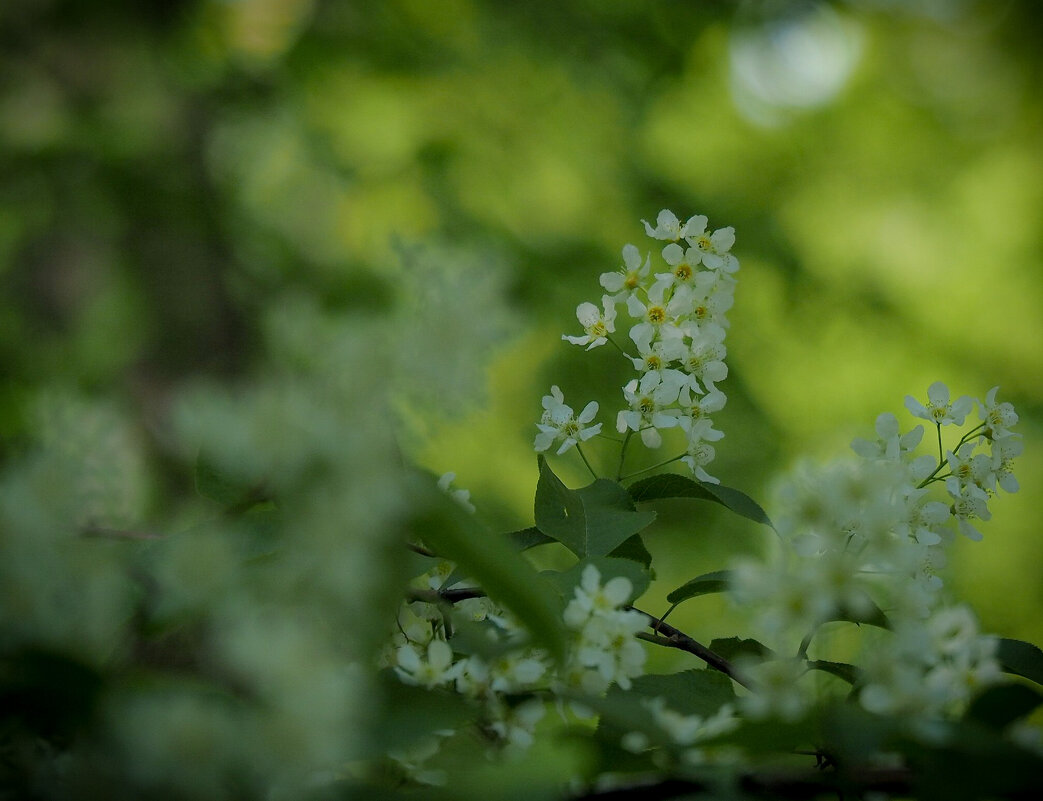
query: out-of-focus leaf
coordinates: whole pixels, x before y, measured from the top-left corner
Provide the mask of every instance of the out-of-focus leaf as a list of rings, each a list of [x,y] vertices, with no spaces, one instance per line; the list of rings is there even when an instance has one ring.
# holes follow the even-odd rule
[[[392,670],[381,671],[379,678],[380,716],[380,726],[372,729],[372,738],[369,744],[373,755],[379,755],[396,748],[402,748],[435,731],[455,729],[465,724],[476,713],[465,698],[454,692],[446,690],[430,690],[402,683]]]
[[[849,608],[842,610],[825,622],[842,621],[870,625],[890,630],[890,622],[884,612],[867,596],[865,600],[867,607],[866,611],[855,611]]]
[[[578,490],[568,489],[553,472],[546,460],[540,457],[540,474],[535,501],[535,524],[540,531],[565,545],[579,557],[607,555],[635,534],[647,527],[655,518],[655,512],[637,510],[626,490],[618,483],[605,479],[600,479]]]
[[[996,656],[1005,672],[1026,678],[1043,685],[1043,651],[1034,644],[1010,638],[1000,638],[998,643]]]
[[[972,702],[966,713],[966,719],[978,721],[992,728],[1001,730],[1009,724],[1030,714],[1043,702],[1043,694],[1033,687],[1021,684],[1003,684],[987,688]]]
[[[820,660],[808,660],[808,668],[812,670],[816,670],[828,673],[838,677],[849,684],[854,685],[859,681],[862,675],[862,670],[852,664]]]
[[[759,523],[772,526],[771,522],[764,510],[751,498],[741,491],[721,485],[697,481],[676,474],[669,473],[653,476],[636,482],[628,487],[629,496],[636,502],[643,502],[666,498],[690,498],[714,502],[722,505],[739,515]]]
[[[553,592],[545,581],[507,539],[493,534],[482,527],[473,515],[467,513],[449,498],[434,490],[435,480],[418,477],[416,491],[418,499],[425,493],[430,498],[425,511],[414,522],[414,535],[430,546],[441,556],[456,562],[460,570],[484,589],[491,598],[511,610],[536,639],[544,645],[559,659],[565,652],[564,630]]]
[[[0,717],[7,721],[16,721],[45,737],[88,723],[102,687],[102,677],[92,669],[81,663],[63,655],[41,650],[28,650],[0,659]]]
[[[668,594],[667,601],[672,604],[676,605],[688,599],[707,594],[722,592],[726,590],[731,576],[731,570],[722,570],[704,574],[692,579]]]
[[[195,465],[195,483],[198,493],[202,496],[217,503],[227,509],[241,506],[246,503],[254,491],[249,487],[227,475],[214,466],[202,453],[198,455]]]

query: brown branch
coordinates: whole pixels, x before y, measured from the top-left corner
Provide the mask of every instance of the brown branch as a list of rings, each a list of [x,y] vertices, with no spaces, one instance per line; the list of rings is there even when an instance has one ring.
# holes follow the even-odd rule
[[[691,637],[651,614],[634,607],[629,607],[648,618],[650,627],[653,629],[654,635],[637,635],[642,639],[656,644],[683,650],[696,656],[705,662],[708,666],[725,674],[734,681],[748,689],[754,689],[746,678],[741,677],[731,663]]]

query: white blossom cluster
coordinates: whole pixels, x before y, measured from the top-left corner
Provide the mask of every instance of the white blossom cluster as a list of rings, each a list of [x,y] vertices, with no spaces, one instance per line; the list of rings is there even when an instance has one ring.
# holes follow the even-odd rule
[[[871,621],[885,614],[894,636],[873,646],[862,702],[870,711],[944,711],[967,701],[970,690],[995,680],[999,674],[988,639],[978,635],[975,621],[968,610],[945,608],[939,571],[946,563],[945,549],[959,531],[974,541],[982,538],[970,520],[990,518],[987,502],[998,488],[1012,493],[1019,487],[1011,472],[1012,458],[1021,452],[1021,439],[1010,429],[1019,419],[1010,403],[996,403],[996,387],[982,401],[964,397],[951,402],[948,388],[941,381],[930,386],[926,406],[908,396],[906,406],[914,415],[937,424],[939,456],[915,454],[924,437],[923,425],[903,433],[896,417],[886,412],[876,419],[877,440],[856,439],[851,446],[863,459],[820,467],[801,466],[779,490],[783,510],[776,527],[787,548],[775,562],[743,561],[734,566],[730,590],[735,601],[751,608],[755,626],[769,638],[807,637],[800,656],[821,623],[836,620]],[[744,699],[746,713],[798,717],[810,702],[806,686],[797,681],[807,668],[802,659],[775,659],[750,669],[759,691]],[[976,405],[981,422],[963,435],[952,450],[942,451],[941,427],[962,424]],[[945,486],[947,503],[933,497],[934,484]]]
[[[391,639],[378,660],[380,666],[392,668],[403,683],[424,687],[449,689],[482,704],[481,728],[487,736],[508,751],[526,750],[532,743],[535,727],[546,711],[546,703],[535,694],[543,690],[578,690],[595,696],[606,692],[613,682],[628,690],[632,679],[643,674],[646,653],[634,635],[648,624],[642,614],[624,608],[634,589],[627,577],[613,577],[602,585],[598,568],[588,564],[564,612],[564,623],[573,634],[567,661],[557,669],[544,651],[527,644],[523,629],[510,614],[485,597],[471,598],[454,604],[454,619],[486,623],[485,632],[495,657],[456,652],[441,609],[437,604],[414,600],[402,604]],[[420,747],[388,754],[415,782],[428,783],[436,782],[439,775],[424,764],[438,752],[442,738],[429,738]],[[414,590],[443,590],[456,571],[454,563],[440,559],[430,570],[411,581]],[[534,696],[517,704],[517,696],[527,694]],[[466,587],[468,582],[455,582],[450,588]],[[444,731],[443,739],[455,732]]]
[[[705,717],[697,714],[687,715],[669,707],[665,698],[657,696],[641,700],[642,704],[651,714],[655,726],[667,735],[667,739],[677,748],[680,762],[691,765],[726,762],[736,755],[730,746],[719,746],[709,749],[700,744],[738,728],[740,720],[732,703],[723,704],[716,713]],[[648,735],[639,731],[631,731],[622,736],[620,745],[626,750],[636,754],[652,748]],[[667,763],[666,755],[661,752],[652,758],[664,768]]]
[[[977,620],[966,605],[936,609],[926,621],[907,619],[896,621],[893,635],[879,643],[868,654],[865,679],[860,695],[861,704],[868,710],[885,714],[912,713],[931,716],[946,712],[959,712],[977,691],[1002,679],[1000,664],[995,657],[997,639],[979,633]]]
[[[597,695],[607,690],[613,682],[625,690],[631,687],[631,679],[643,674],[646,653],[634,635],[646,627],[647,619],[639,612],[623,608],[633,592],[631,580],[621,576],[613,577],[602,586],[600,573],[594,565],[586,565],[580,583],[564,612],[565,625],[577,635],[563,677],[565,685],[581,688],[590,695]]]
[[[612,341],[639,373],[622,388],[626,406],[617,413],[616,428],[620,433],[637,434],[649,449],[662,445],[661,429],[680,428],[685,432],[687,447],[682,459],[700,481],[718,482],[703,469],[716,457],[713,444],[724,436],[714,427],[709,415],[724,407],[727,397],[715,385],[727,377],[725,338],[739,263],[730,250],[736,238],[732,227],[709,231],[707,218],[699,214],[682,223],[671,211],[660,211],[655,226],[643,221],[649,238],[667,243],[658,254],[664,269],[653,273],[652,255],[629,243],[622,250],[623,264],[618,270],[600,275],[600,284],[606,291],[599,306],[586,301],[577,307],[577,317],[583,329],[583,336],[563,335],[563,339],[591,350]],[[600,423],[590,427],[599,406],[592,401],[576,418],[556,387],[544,399],[544,412],[534,446],[540,452],[561,441],[560,453],[600,432]],[[620,308],[630,318],[629,351],[613,340]]]

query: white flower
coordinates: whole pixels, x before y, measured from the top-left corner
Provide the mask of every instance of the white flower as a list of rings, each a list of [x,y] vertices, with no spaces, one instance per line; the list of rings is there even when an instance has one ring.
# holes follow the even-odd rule
[[[551,395],[543,397],[544,414],[537,426],[539,430],[534,442],[534,449],[538,452],[546,451],[559,439],[563,442],[556,453],[560,455],[572,447],[600,433],[602,425],[601,422],[587,428],[586,424],[592,422],[598,411],[598,403],[594,401],[589,402],[582,411],[579,417],[575,417],[572,408],[564,404],[563,394],[557,386],[552,386]]]
[[[689,374],[689,384],[695,392],[712,391],[716,382],[724,380],[728,374],[728,366],[723,362],[727,352],[723,340],[725,333],[720,327],[691,331],[692,340],[687,353],[682,358],[682,369]]]
[[[564,615],[565,623],[571,628],[580,629],[592,615],[613,611],[624,605],[628,600],[633,591],[633,586],[629,579],[621,576],[613,577],[602,587],[600,583],[600,572],[594,564],[588,564],[581,575],[580,585],[576,587],[573,598],[566,608]]]
[[[676,243],[670,243],[662,251],[663,258],[671,268],[671,273],[656,273],[654,278],[667,286],[686,285],[692,281],[702,254],[695,248],[684,249]]]
[[[402,646],[397,652],[397,665],[395,670],[404,683],[421,685],[429,688],[454,682],[463,669],[463,661],[454,665],[452,650],[444,640],[434,639],[428,645],[426,651],[426,660],[421,658],[416,649],[410,645]]]
[[[1009,437],[1012,433],[1009,429],[1018,422],[1019,417],[1015,411],[1013,405],[1008,402],[997,404],[995,398],[999,386],[991,388],[985,398],[984,402],[978,401],[980,418],[985,424],[985,434],[991,439],[997,439]]]
[[[621,434],[629,429],[641,433],[642,440],[647,447],[658,448],[662,443],[662,438],[657,429],[673,427],[678,424],[677,416],[663,411],[677,400],[680,389],[679,382],[656,372],[647,372],[640,380],[632,379],[623,389],[624,396],[631,409],[619,411],[617,418],[617,429]]]
[[[607,272],[600,275],[600,283],[608,292],[615,293],[614,298],[626,299],[640,287],[650,271],[650,256],[646,254],[643,264],[638,248],[631,244],[627,244],[622,251],[624,266],[615,272]]]
[[[1019,484],[1012,472],[1013,468],[1013,459],[1023,452],[1023,444],[1018,434],[993,441],[992,456],[992,468],[998,484],[1003,490],[1009,493],[1018,492]]]
[[[697,480],[707,483],[720,484],[719,479],[708,474],[703,468],[715,459],[716,454],[714,447],[707,442],[697,439],[689,439],[686,455],[681,459],[693,473]],[[709,420],[702,420],[699,424],[709,424]]]
[[[627,310],[630,316],[643,321],[631,328],[629,335],[639,349],[647,349],[654,338],[658,335],[664,338],[681,338],[682,334],[675,324],[678,318],[689,313],[691,309],[691,292],[675,292],[667,302],[665,295],[667,286],[658,282],[648,291],[648,303],[643,303],[633,294],[627,300]]]
[[[671,211],[663,209],[659,212],[655,229],[646,221],[642,219],[647,235],[656,239],[674,241],[687,237],[693,232],[703,232],[707,223],[707,218],[702,215],[691,216],[686,223],[681,224],[678,218]]]
[[[440,490],[446,493],[455,501],[468,512],[472,513],[476,511],[475,507],[470,501],[470,491],[463,489],[453,489],[452,484],[456,477],[455,472],[447,472],[440,477],[437,484]]]
[[[957,520],[960,531],[972,541],[981,541],[984,537],[969,521],[975,517],[986,521],[992,518],[987,506],[988,495],[979,487],[973,484],[960,484],[959,479],[953,475],[946,479],[946,486],[947,490],[954,500],[952,511]]]
[[[641,675],[646,655],[644,649],[633,635],[646,627],[646,619],[640,612],[619,608],[626,604],[633,592],[633,586],[629,579],[617,576],[612,578],[602,587],[600,573],[594,565],[587,565],[582,573],[581,582],[564,612],[564,621],[569,628],[579,633],[570,664],[566,670],[566,679],[593,694],[601,693],[614,681],[624,689],[629,689],[631,678]]]
[[[691,387],[686,385],[680,391],[678,401],[680,406],[678,423],[688,436],[690,441],[694,439],[716,441],[723,437],[723,433],[712,428],[712,424],[707,416],[725,407],[727,396],[716,388],[702,396],[692,396]],[[710,424],[700,427],[698,437],[693,437],[693,428],[702,421]]]
[[[897,418],[892,413],[882,413],[876,418],[875,429],[879,438],[875,443],[858,437],[851,443],[851,447],[858,455],[868,458],[899,460],[912,453],[920,443],[924,434],[923,426],[919,425],[905,434],[901,434]]]
[[[597,306],[588,302],[583,303],[578,306],[576,312],[577,318],[584,329],[585,335],[580,337],[562,335],[562,339],[578,345],[587,345],[589,350],[604,344],[608,341],[607,335],[615,331],[614,322],[617,314],[612,296],[605,295],[602,300],[604,311],[599,310]]]
[[[942,382],[935,382],[928,389],[928,403],[926,407],[910,395],[905,397],[905,406],[914,416],[941,425],[957,424],[962,425],[967,414],[973,409],[974,402],[969,396],[962,396],[954,402],[950,402],[950,392],[947,386]]]
[[[739,269],[739,261],[729,252],[735,241],[735,232],[733,227],[728,227],[716,230],[710,235],[705,234],[705,224],[699,231],[689,229],[686,235],[687,241],[700,252],[702,263],[707,267],[713,270],[721,270],[727,273],[733,273]]]
[[[635,368],[641,372],[657,372],[665,376],[679,372],[667,366],[687,355],[687,349],[681,338],[672,338],[649,343],[642,342],[638,345],[639,357],[628,357],[633,363]],[[684,376],[679,375],[670,379],[684,381]]]

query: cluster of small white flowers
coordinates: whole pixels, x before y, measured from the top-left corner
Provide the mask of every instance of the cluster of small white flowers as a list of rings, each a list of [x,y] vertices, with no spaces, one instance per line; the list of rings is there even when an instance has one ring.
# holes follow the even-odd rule
[[[928,390],[928,402],[926,406],[910,396],[906,397],[905,406],[916,416],[936,423],[940,434],[941,427],[952,424],[961,425],[972,409],[977,406],[981,423],[962,438],[956,448],[947,452],[946,460],[950,473],[945,478],[945,486],[952,500],[952,513],[962,534],[973,540],[982,540],[982,535],[970,521],[976,519],[987,520],[991,518],[988,501],[998,488],[1010,493],[1016,492],[1020,486],[1012,473],[1012,461],[1023,451],[1020,436],[1011,430],[1019,418],[1010,402],[996,403],[997,386],[990,389],[983,401],[964,396],[954,402],[949,402],[950,393],[945,384],[936,381]],[[977,434],[972,441],[968,436]]]
[[[726,314],[732,305],[739,261],[729,252],[735,240],[733,227],[708,232],[706,216],[696,215],[682,223],[671,211],[661,210],[654,227],[643,220],[647,236],[667,243],[659,253],[666,269],[653,274],[651,253],[643,257],[637,247],[629,243],[622,249],[623,265],[616,271],[602,274],[599,281],[608,294],[603,295],[600,308],[591,302],[580,303],[576,315],[585,333],[581,336],[563,335],[563,339],[590,349],[606,344],[616,329],[618,306],[635,322],[628,331],[637,355],[623,351],[639,374],[622,388],[627,407],[618,412],[615,425],[620,433],[638,433],[646,447],[657,448],[662,444],[661,429],[680,427],[686,435],[687,447],[683,460],[699,480],[717,483],[704,469],[715,457],[714,443],[724,436],[713,425],[709,415],[723,408],[727,398],[715,385],[727,377],[725,337],[728,326]],[[598,409],[590,403],[579,418],[573,418],[570,407],[560,407],[556,417],[544,399],[544,411],[535,445],[537,451],[547,450],[555,441],[562,440],[561,452],[595,432],[600,425],[584,429]]]
[[[452,635],[447,639],[442,608],[418,599],[402,603],[391,639],[378,659],[379,666],[392,668],[403,683],[429,688],[449,689],[483,704],[482,728],[506,750],[525,750],[532,742],[534,728],[545,712],[545,703],[536,697],[521,703],[508,703],[507,697],[535,692],[542,687],[577,688],[594,695],[604,693],[613,682],[628,690],[632,678],[642,675],[646,652],[633,635],[647,626],[644,615],[624,608],[633,590],[630,580],[623,577],[610,578],[602,587],[599,569],[588,564],[564,613],[564,621],[573,634],[569,660],[557,670],[545,652],[527,644],[524,630],[510,614],[483,597],[455,603],[455,609],[465,619],[485,622],[491,648],[500,652],[496,657],[454,653]],[[430,570],[412,580],[411,587],[421,591],[443,589],[456,571],[454,563],[439,559]],[[420,760],[391,757],[418,782],[428,776]],[[465,587],[467,582],[456,582],[451,588]],[[437,750],[439,739],[426,744]]]
[[[587,565],[582,574],[580,583],[564,612],[565,625],[577,634],[569,660],[564,669],[564,679],[567,685],[581,688],[592,696],[602,693],[614,682],[624,689],[630,689],[631,679],[643,674],[646,655],[644,649],[634,635],[646,627],[648,621],[641,613],[624,608],[634,588],[629,579],[617,576],[610,579],[602,586],[600,573],[594,565]]]
[[[941,426],[960,425],[977,404],[982,422],[967,432],[943,458],[915,453],[924,436],[923,425],[903,433],[896,417],[886,412],[876,419],[877,440],[856,439],[851,447],[863,460],[799,469],[780,490],[783,512],[777,519],[777,530],[789,547],[777,562],[741,561],[733,570],[730,590],[734,601],[752,608],[754,624],[770,638],[811,635],[821,623],[832,620],[873,620],[884,610],[895,633],[891,647],[875,647],[871,684],[862,692],[863,705],[877,712],[917,708],[935,712],[966,700],[970,689],[988,683],[999,673],[987,639],[980,638],[967,610],[942,610],[939,571],[946,563],[945,546],[955,539],[955,527],[974,541],[982,538],[969,519],[989,519],[987,503],[998,487],[1012,493],[1019,487],[1011,472],[1011,460],[1022,451],[1019,437],[1010,430],[1018,418],[1010,403],[996,403],[996,387],[982,401],[964,397],[951,402],[948,388],[939,382],[930,387],[926,406],[908,397],[905,404],[915,416],[937,423],[941,455]],[[757,667],[758,692],[749,697],[746,712],[796,716],[801,708],[796,673],[803,661],[774,659]],[[944,484],[950,503],[932,499],[931,484]]]
[[[892,636],[875,645],[869,653],[864,682],[859,696],[861,704],[870,711],[886,714],[909,713],[931,716],[947,712],[960,712],[977,691],[1002,679],[1001,667],[995,656],[997,639],[979,634],[977,621],[966,606],[939,608],[926,620],[903,620],[898,622]]]

